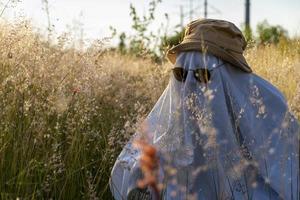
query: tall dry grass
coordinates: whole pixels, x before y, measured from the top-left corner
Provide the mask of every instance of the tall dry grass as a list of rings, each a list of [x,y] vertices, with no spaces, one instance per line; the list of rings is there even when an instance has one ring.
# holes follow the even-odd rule
[[[285,96],[289,104],[291,109],[298,119],[300,119],[300,54],[300,39],[286,40],[281,40],[277,46],[272,45],[262,46],[256,46],[247,50],[245,55],[249,64],[253,68],[255,73],[261,76],[276,86]]]
[[[111,168],[118,154],[123,146],[135,129],[135,125],[153,106],[167,84],[171,65],[167,63],[162,66],[157,66],[147,58],[142,59],[111,52],[105,51],[101,42],[96,42],[83,52],[70,47],[71,42],[67,35],[60,36],[56,45],[50,44],[44,41],[41,36],[33,32],[29,23],[21,22],[17,24],[0,24],[0,160],[0,199],[70,199],[111,199],[108,184]],[[294,112],[300,117],[300,46],[300,42],[296,40],[283,42],[277,46],[254,47],[248,50],[246,56],[254,71],[276,85],[286,96]]]

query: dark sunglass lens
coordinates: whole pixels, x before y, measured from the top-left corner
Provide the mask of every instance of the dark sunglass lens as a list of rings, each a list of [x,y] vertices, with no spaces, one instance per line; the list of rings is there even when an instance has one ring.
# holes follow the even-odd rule
[[[185,81],[186,75],[186,71],[182,68],[181,68],[177,67],[179,68],[174,68],[172,69],[174,76],[176,79],[177,80],[181,82]]]
[[[210,81],[210,76],[211,76],[209,71],[206,69],[196,69],[194,72],[195,79],[200,82],[204,83],[208,83],[209,79]]]

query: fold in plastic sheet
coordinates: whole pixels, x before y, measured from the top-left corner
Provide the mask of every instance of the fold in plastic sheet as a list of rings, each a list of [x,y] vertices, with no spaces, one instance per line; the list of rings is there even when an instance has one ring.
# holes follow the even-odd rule
[[[230,199],[272,199],[299,200],[299,124],[288,108],[285,98],[273,85],[253,73],[245,73],[231,65],[209,54],[191,51],[180,53],[174,67],[181,67],[189,71],[185,82],[178,82],[171,73],[169,84],[143,123],[143,131],[137,132],[126,145],[116,161],[111,174],[110,188],[115,199],[127,199],[127,195],[136,187],[136,180],[143,178],[138,162],[140,151],[132,147],[133,140],[141,137],[146,138],[150,144],[154,144],[159,152],[159,182],[164,186],[161,192],[161,199],[195,199],[199,200]],[[199,68],[208,69],[211,75],[210,80],[207,84],[199,82],[194,78],[193,70]]]

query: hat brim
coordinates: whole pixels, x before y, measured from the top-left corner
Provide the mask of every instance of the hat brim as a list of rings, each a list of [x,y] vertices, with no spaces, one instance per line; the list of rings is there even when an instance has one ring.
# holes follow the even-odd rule
[[[167,53],[167,57],[172,64],[175,64],[177,56],[180,52],[185,51],[190,51],[194,50],[195,51],[206,52],[210,53],[239,68],[246,72],[250,73],[253,71],[252,70],[249,66],[244,56],[240,53],[238,53],[234,51],[226,50],[209,41],[189,40],[184,40],[183,42],[171,48]]]

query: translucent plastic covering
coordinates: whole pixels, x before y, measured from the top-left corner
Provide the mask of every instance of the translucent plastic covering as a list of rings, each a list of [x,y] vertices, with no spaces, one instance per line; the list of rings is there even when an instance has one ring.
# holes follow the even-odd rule
[[[113,168],[110,183],[110,187],[115,199],[127,199],[129,193],[137,187],[136,181],[142,178],[139,162],[140,151],[132,147],[133,140],[140,137],[145,137],[150,144],[154,144],[159,152],[159,182],[163,184],[161,199],[195,199],[199,200],[230,199],[272,199],[299,200],[299,125],[297,121],[289,111],[284,97],[277,89],[268,82],[253,73],[246,73],[210,54],[205,55],[197,51],[183,52],[178,56],[174,67],[181,67],[189,71],[184,83],[175,79],[171,72],[169,84],[143,123],[143,128],[134,135],[121,152]],[[208,84],[195,80],[194,70],[198,68],[207,69],[211,76]]]

